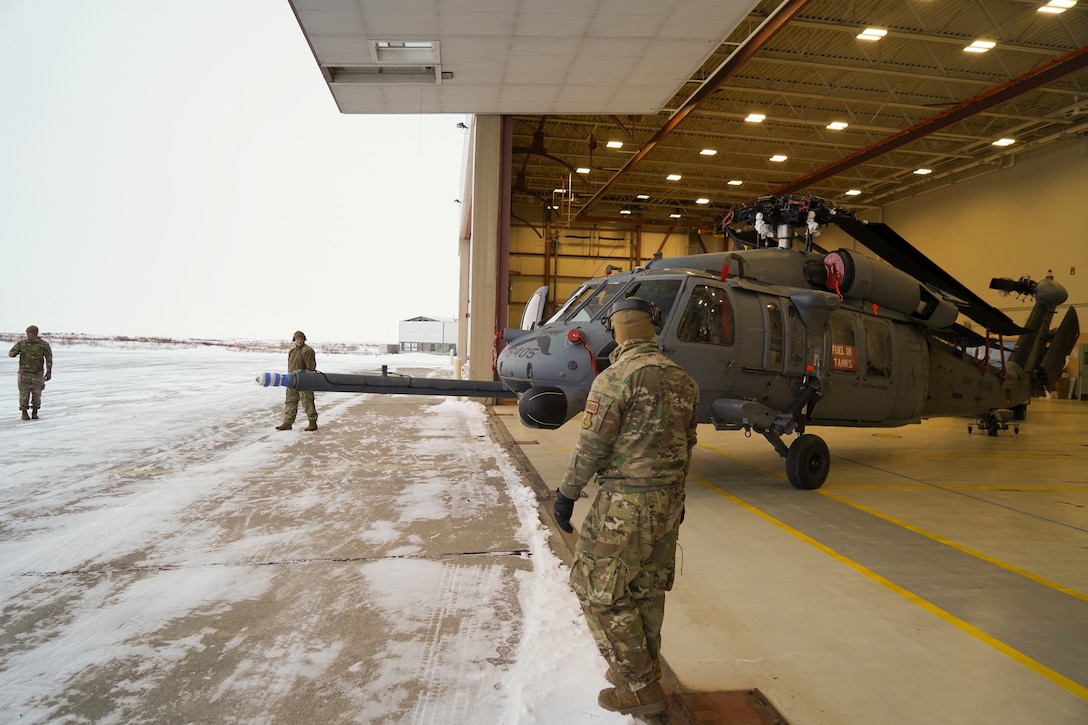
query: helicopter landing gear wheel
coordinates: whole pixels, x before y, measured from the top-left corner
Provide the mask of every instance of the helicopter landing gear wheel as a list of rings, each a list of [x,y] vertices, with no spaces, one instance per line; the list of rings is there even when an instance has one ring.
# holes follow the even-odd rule
[[[786,458],[786,471],[789,482],[796,488],[806,490],[818,489],[826,480],[830,466],[830,457],[827,445],[820,437],[810,434],[805,434],[798,437],[789,448]]]

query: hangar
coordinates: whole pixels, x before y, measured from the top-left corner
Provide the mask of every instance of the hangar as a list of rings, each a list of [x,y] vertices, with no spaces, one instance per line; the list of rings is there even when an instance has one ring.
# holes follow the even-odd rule
[[[972,290],[986,290],[990,277],[1054,274],[1082,310],[1088,303],[1084,233],[1077,217],[1088,180],[1088,10],[1076,3],[1044,0],[725,1],[292,0],[292,7],[337,106],[344,113],[465,113],[467,142],[461,249],[458,350],[467,350],[469,377],[489,378],[494,333],[516,323],[533,289],[546,285],[554,307],[584,279],[640,265],[657,253],[674,256],[726,248],[715,222],[730,209],[767,195],[811,194],[888,224]],[[695,581],[670,596],[665,655],[685,690],[710,692],[759,688],[789,722],[913,722],[1074,721],[1088,713],[1088,505],[1077,401],[1040,400],[1037,432],[1016,446],[967,435],[958,420],[887,432],[847,431],[837,486],[805,499],[786,495],[747,441],[708,431],[693,463],[692,497],[706,505],[692,514],[685,554]],[[554,485],[574,432],[529,435],[499,408],[496,417],[543,487]],[[989,300],[1016,319],[1029,309],[1021,299]]]

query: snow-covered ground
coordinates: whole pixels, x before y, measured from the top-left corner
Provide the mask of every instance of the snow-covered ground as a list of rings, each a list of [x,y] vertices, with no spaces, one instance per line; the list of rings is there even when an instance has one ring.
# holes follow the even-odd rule
[[[364,596],[378,631],[367,668],[351,661],[334,635],[323,643],[276,641],[281,657],[239,659],[234,672],[214,684],[167,685],[179,665],[221,642],[221,657],[258,639],[243,615],[247,604],[281,586],[269,554],[308,545],[297,526],[255,521],[240,502],[254,484],[238,472],[267,471],[268,480],[289,480],[297,443],[324,435],[276,431],[283,391],[260,388],[253,380],[260,371],[282,371],[287,354],[222,350],[55,346],[54,379],[47,384],[40,420],[22,422],[17,411],[15,360],[0,372],[0,471],[0,722],[127,722],[149,711],[170,721],[193,720],[202,702],[259,702],[232,714],[229,722],[309,722],[315,711],[302,710],[294,692],[318,693],[334,679],[337,699],[350,701],[345,722],[633,723],[595,706],[605,670],[566,583],[566,570],[547,547],[547,532],[538,520],[535,496],[501,446],[486,436],[486,410],[473,402],[450,400],[427,407],[427,428],[415,446],[475,461],[427,472],[411,495],[402,495],[372,520],[347,519],[359,541],[382,544],[385,554],[341,571],[343,592],[306,617],[334,621],[339,610],[362,606],[352,595]],[[506,533],[523,561],[512,582],[495,574],[510,571],[484,565],[469,569],[471,581],[440,583],[449,572],[441,562],[414,556],[421,541],[401,533],[397,523],[440,518],[447,502],[467,501],[465,491],[479,492],[481,474],[501,482],[513,510]],[[318,355],[324,372],[363,372],[380,366],[430,368],[448,375],[449,359],[416,354],[390,356]],[[334,511],[362,494],[338,489],[335,468],[300,501],[266,500],[269,512]],[[412,642],[421,605],[440,597],[464,625],[428,642]],[[322,428],[349,425],[358,396],[317,394]],[[404,652],[434,644],[426,682],[442,684],[442,692],[412,687]],[[170,712],[170,702],[141,707],[169,691],[186,695],[185,712]],[[205,623],[195,635],[178,624],[195,618]],[[517,606],[512,613],[500,600],[514,589]],[[223,529],[229,525],[242,528],[224,545]],[[302,596],[284,587],[277,598]],[[295,608],[317,606],[300,598]]]

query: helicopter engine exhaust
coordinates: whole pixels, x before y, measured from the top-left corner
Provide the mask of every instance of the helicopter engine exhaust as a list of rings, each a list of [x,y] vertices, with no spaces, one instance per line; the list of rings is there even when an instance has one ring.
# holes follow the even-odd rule
[[[911,276],[885,263],[841,248],[824,256],[824,265],[827,270],[826,288],[838,292],[842,295],[865,300],[909,316],[929,328],[944,328],[953,323],[958,315],[958,309],[947,300],[939,298]]]

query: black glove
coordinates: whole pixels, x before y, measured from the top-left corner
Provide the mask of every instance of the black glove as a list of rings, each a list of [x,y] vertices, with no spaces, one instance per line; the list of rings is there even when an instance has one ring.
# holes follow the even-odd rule
[[[571,519],[573,512],[575,500],[564,496],[557,488],[554,506],[554,515],[558,525],[564,531],[571,534],[574,530],[571,524]]]

